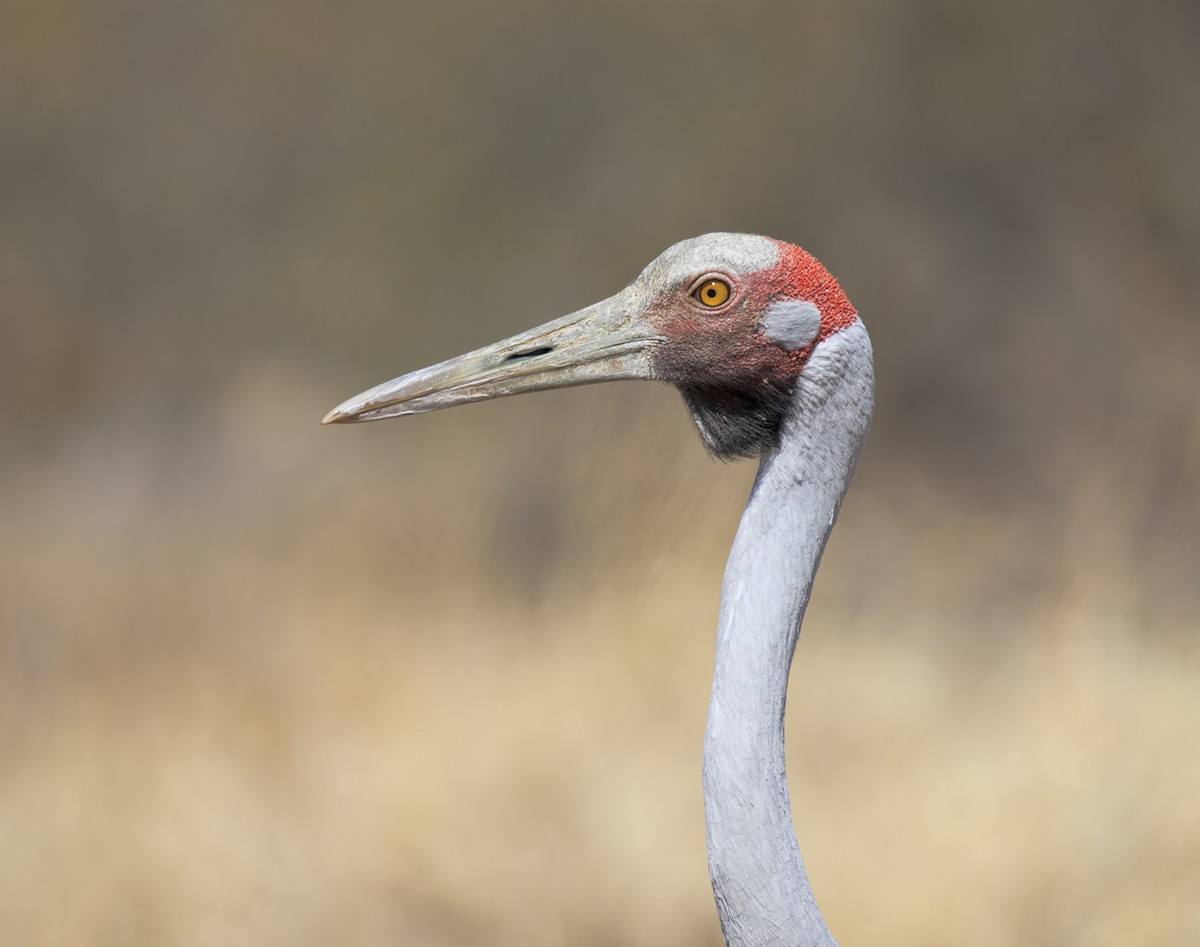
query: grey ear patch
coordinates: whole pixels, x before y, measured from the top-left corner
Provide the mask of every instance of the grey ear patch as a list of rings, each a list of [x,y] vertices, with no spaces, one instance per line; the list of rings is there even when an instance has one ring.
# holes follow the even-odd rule
[[[821,324],[821,314],[817,306],[809,300],[788,299],[773,302],[765,312],[762,319],[762,330],[765,335],[785,349],[790,351],[801,348],[813,342],[817,335]]]

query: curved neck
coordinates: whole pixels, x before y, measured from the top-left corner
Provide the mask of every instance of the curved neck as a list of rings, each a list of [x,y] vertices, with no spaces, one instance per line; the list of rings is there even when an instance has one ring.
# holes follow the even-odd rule
[[[710,873],[724,936],[730,947],[833,945],[833,940],[814,900],[794,832],[786,783],[783,724],[789,668],[817,566],[853,471],[872,410],[873,386],[870,342],[860,321],[819,344],[800,376],[778,448],[765,453],[730,554],[723,584],[714,679],[705,743],[703,776]]]

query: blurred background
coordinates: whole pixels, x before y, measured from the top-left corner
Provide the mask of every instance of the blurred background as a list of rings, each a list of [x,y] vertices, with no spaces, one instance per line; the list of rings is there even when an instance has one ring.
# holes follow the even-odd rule
[[[869,325],[877,353],[878,413],[807,617],[789,700],[790,774],[798,832],[820,904],[843,944],[1200,944],[1200,6],[1186,0],[779,3],[446,3],[8,0],[0,19],[0,943],[19,945],[719,945],[705,864],[699,770],[721,569],[754,469],[707,458],[674,391],[647,383],[572,389],[378,425],[320,428],[333,404],[375,383],[570,311],[619,289],[669,243],[710,229],[757,231],[805,245],[837,275]]]

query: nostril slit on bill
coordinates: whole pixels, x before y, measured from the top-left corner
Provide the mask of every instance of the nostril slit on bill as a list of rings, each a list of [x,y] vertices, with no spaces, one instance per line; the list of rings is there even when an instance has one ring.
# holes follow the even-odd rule
[[[553,351],[553,346],[543,346],[512,353],[504,359],[507,362],[517,361],[537,357],[548,354]]]

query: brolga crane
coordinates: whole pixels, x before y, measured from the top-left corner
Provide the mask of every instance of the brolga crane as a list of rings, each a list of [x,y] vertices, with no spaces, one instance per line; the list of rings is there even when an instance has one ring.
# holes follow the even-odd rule
[[[325,423],[376,420],[525,392],[619,379],[655,379],[677,385],[707,448],[721,458],[760,456],[759,469],[729,556],[722,587],[714,679],[704,744],[703,779],[709,870],[723,934],[729,947],[793,947],[834,944],[813,895],[795,836],[785,774],[784,715],[789,670],[815,573],[855,466],[873,409],[873,353],[866,329],[835,279],[813,256],[797,246],[760,236],[715,233],[680,242],[662,253],[624,290],[596,304],[509,339],[379,385],[341,404],[326,416]]]

